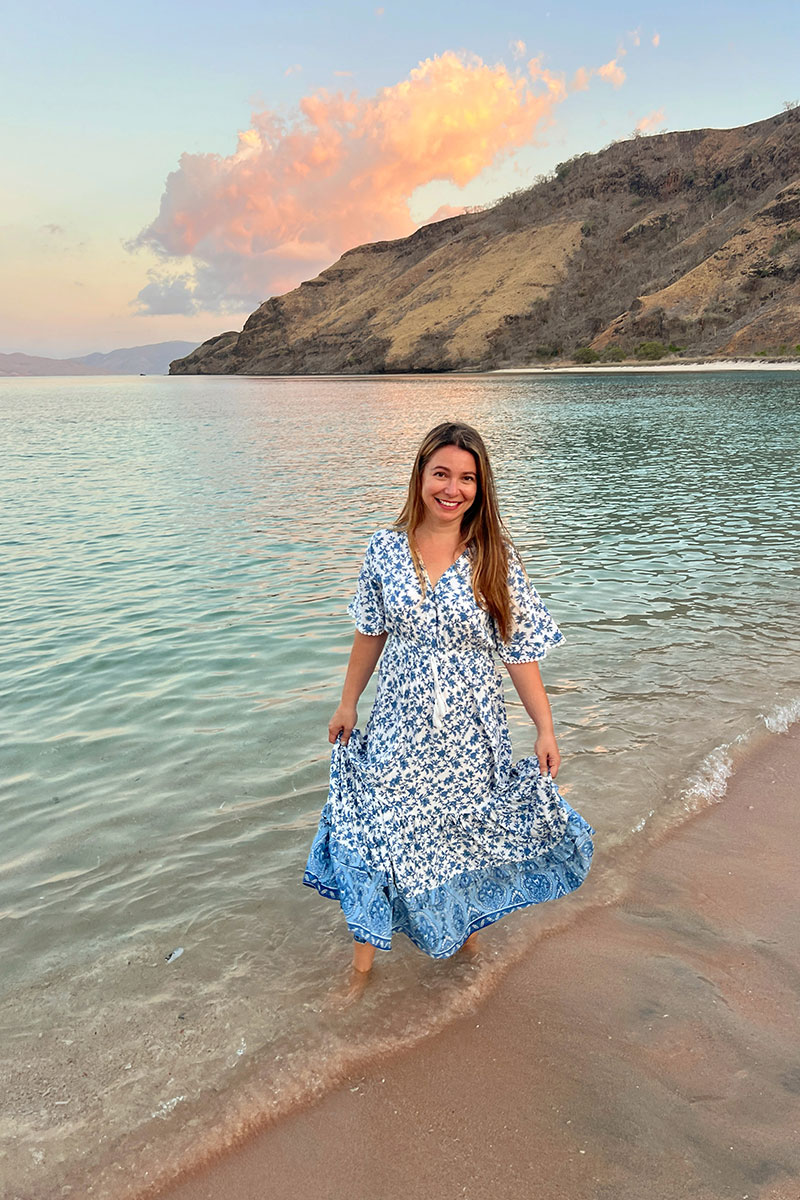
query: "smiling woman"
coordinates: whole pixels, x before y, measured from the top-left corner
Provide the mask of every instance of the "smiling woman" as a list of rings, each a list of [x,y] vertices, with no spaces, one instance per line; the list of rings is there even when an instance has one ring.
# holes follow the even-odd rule
[[[583,883],[592,855],[591,827],[560,797],[554,782],[560,762],[550,708],[536,662],[564,637],[528,580],[499,516],[491,467],[483,441],[470,426],[445,422],[427,434],[416,457],[405,505],[393,529],[380,530],[371,538],[350,609],[356,630],[341,701],[328,726],[332,750],[330,789],[304,875],[304,883],[339,901],[355,941],[353,967],[358,974],[370,971],[376,948],[390,950],[393,932],[402,932],[431,957],[446,958],[467,944],[474,949],[477,931],[513,910],[566,894]],[[537,728],[536,755],[513,763],[497,655],[506,665],[525,708]],[[363,733],[357,729],[357,702],[382,655],[375,705]]]
[[[460,535],[461,518],[473,503],[477,492],[477,476],[475,460],[472,453],[452,445],[443,447],[434,453],[424,467],[421,483],[421,498],[432,523],[433,537],[428,537],[420,530],[417,536],[417,542],[427,566],[429,577],[435,583],[452,561],[449,546],[440,535],[456,524]],[[464,547],[460,536],[456,551]],[[419,545],[421,536],[424,548]]]

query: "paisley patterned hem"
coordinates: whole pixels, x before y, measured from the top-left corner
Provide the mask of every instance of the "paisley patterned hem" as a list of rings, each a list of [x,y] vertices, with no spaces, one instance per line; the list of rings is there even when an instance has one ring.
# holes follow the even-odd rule
[[[401,895],[389,874],[372,869],[354,849],[343,846],[323,821],[312,846],[302,883],[340,903],[348,926],[355,940],[389,951],[393,933],[404,933],[416,947],[435,959],[448,957],[456,952],[473,932],[487,927],[508,913],[565,895],[581,886],[588,872],[593,852],[593,830],[582,816],[563,802],[568,817],[565,835],[555,846],[538,856],[519,862],[506,862],[476,870],[460,872],[438,886],[413,895]]]

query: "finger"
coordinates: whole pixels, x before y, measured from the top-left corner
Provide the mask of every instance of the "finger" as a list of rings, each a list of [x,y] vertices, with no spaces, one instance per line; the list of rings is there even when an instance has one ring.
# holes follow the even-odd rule
[[[328,739],[331,744],[335,743],[336,739],[342,731],[342,726],[330,724],[328,728]]]
[[[342,729],[342,743],[346,746],[349,742],[352,731],[352,729],[348,729],[344,727]]]

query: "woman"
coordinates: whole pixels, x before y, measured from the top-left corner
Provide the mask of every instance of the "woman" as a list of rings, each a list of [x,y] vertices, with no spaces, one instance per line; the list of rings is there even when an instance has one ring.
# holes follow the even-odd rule
[[[560,761],[550,708],[536,662],[564,638],[528,580],[499,515],[492,472],[483,440],[473,428],[446,422],[428,433],[417,454],[404,507],[394,527],[372,536],[349,611],[357,626],[341,699],[328,727],[333,749],[329,792],[302,882],[339,901],[355,941],[353,965],[359,973],[371,970],[376,948],[390,949],[392,932],[402,932],[431,957],[448,957],[467,943],[473,947],[477,931],[512,910],[566,894],[581,884],[590,866],[593,829],[561,799],[553,783]],[[512,763],[502,684],[494,655],[504,662],[522,702],[537,729],[536,756]],[[364,733],[358,731],[356,705],[382,654],[376,699]]]

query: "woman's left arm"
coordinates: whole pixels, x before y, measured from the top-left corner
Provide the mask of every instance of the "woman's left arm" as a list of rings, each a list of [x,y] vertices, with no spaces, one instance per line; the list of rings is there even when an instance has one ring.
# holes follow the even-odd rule
[[[510,677],[526,711],[536,726],[538,736],[535,745],[535,751],[543,773],[548,772],[555,778],[560,764],[560,757],[554,731],[552,714],[549,702],[541,677],[538,662],[533,661],[521,663],[506,663]]]

